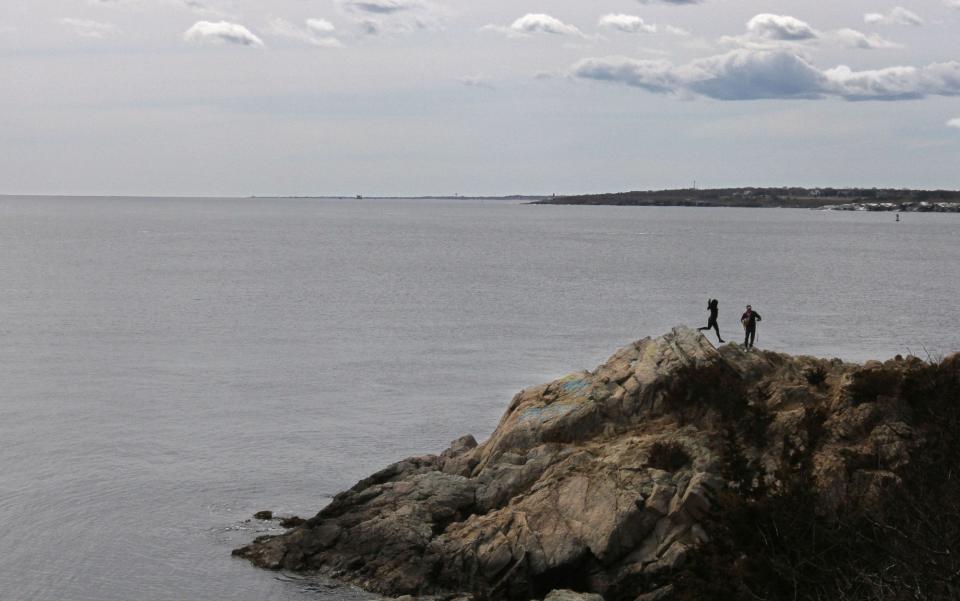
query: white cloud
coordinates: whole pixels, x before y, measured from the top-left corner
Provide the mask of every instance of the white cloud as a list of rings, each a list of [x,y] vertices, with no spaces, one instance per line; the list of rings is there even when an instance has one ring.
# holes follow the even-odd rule
[[[832,36],[843,45],[848,48],[863,49],[881,49],[902,48],[902,45],[887,40],[877,34],[865,34],[857,30],[845,28],[833,32]]]
[[[918,26],[923,24],[924,20],[917,14],[903,7],[897,6],[887,13],[866,13],[864,16],[864,22],[871,24]]]
[[[322,35],[331,34],[337,29],[332,23],[323,19],[310,18],[306,20],[307,27],[310,31],[316,34]]]
[[[339,48],[344,46],[338,38],[331,35],[335,30],[335,25],[323,19],[307,19],[305,27],[300,27],[282,18],[275,18],[270,21],[270,34],[294,39],[314,46],[328,48]]]
[[[720,43],[753,50],[775,50],[798,44],[806,44],[820,39],[820,34],[806,22],[788,15],[780,15],[768,13],[762,13],[756,15],[746,23],[746,33],[735,36],[724,36],[719,39]]]
[[[515,31],[529,34],[538,33],[542,33],[564,35],[581,35],[580,31],[577,27],[565,23],[549,15],[543,14],[528,14],[514,21],[510,28]]]
[[[597,80],[623,84],[644,89],[650,92],[661,94],[676,94],[682,90],[682,83],[675,73],[672,65],[668,61],[660,60],[641,60],[618,56],[599,58],[590,58],[584,59],[574,64],[571,70],[573,77]]]
[[[850,100],[890,100],[922,98],[929,95],[952,96],[960,95],[960,62],[932,63],[924,67],[904,66],[897,66],[874,70],[852,71],[848,66],[840,66],[824,72],[839,94]]]
[[[746,100],[772,98],[814,98],[820,95],[824,77],[812,64],[796,53],[784,50],[767,51],[735,50],[722,55],[695,60],[679,70],[688,88],[698,94],[721,100]]]
[[[818,34],[809,24],[792,16],[763,13],[755,16],[747,23],[747,29],[750,34],[767,39],[785,41],[799,41],[817,38]]]
[[[649,34],[660,33],[681,36],[687,36],[691,34],[688,31],[681,28],[669,25],[659,25],[646,23],[641,17],[633,15],[621,14],[609,14],[600,18],[598,22],[599,27],[632,34]]]
[[[420,8],[424,5],[418,0],[341,0],[341,5],[347,10],[352,12],[367,13],[372,13],[380,15],[390,15],[401,12]]]
[[[62,18],[59,22],[63,25],[71,28],[78,35],[82,37],[101,39],[108,35],[116,32],[116,27],[112,24],[92,20],[72,18]]]
[[[493,25],[487,25],[481,30],[498,32],[514,36],[522,36],[541,33],[547,34],[560,35],[583,36],[582,32],[575,26],[567,24],[552,16],[540,13],[531,13],[517,19],[508,27]]]
[[[960,129],[960,117],[956,118],[954,118],[947,121],[946,125],[949,127],[953,128]]]
[[[923,87],[921,79],[921,70],[911,66],[897,66],[874,70],[854,71],[848,67],[842,65],[824,72],[830,82],[842,95],[854,99],[899,99],[918,98],[923,96]]]
[[[263,46],[263,41],[244,26],[239,24],[225,21],[214,22],[204,21],[198,21],[183,34],[184,40],[197,42],[208,41],[241,45],[253,47]]]
[[[612,29],[627,33],[655,33],[658,27],[646,23],[641,17],[632,15],[620,14],[609,14],[604,16],[599,20],[598,25],[604,28]]]
[[[373,36],[387,34],[405,35],[423,31],[435,31],[443,29],[443,24],[439,19],[428,17],[418,17],[414,18],[404,19],[389,18],[385,19],[369,18],[357,20],[355,24],[360,30],[362,34]]]
[[[960,9],[960,0],[943,0],[944,5],[945,5],[950,8],[959,9]]]
[[[641,88],[654,93],[680,95],[690,93],[720,100],[795,99],[810,99],[834,96],[850,100],[897,100],[923,97],[929,95],[960,96],[960,62],[936,63],[924,67],[898,66],[875,70],[854,71],[845,65],[822,71],[804,57],[786,49],[760,51],[740,49],[723,54],[693,61],[685,65],[675,66],[666,61],[639,60],[622,57],[590,58],[579,61],[571,67],[572,77],[610,82]]]
[[[337,0],[344,14],[352,17],[354,23],[364,35],[399,34],[408,34],[420,31],[442,30],[447,11],[441,6],[427,0]]]

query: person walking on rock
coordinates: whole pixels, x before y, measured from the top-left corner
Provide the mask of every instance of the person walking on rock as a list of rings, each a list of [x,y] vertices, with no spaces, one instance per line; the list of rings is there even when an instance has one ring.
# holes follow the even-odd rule
[[[753,311],[751,305],[747,305],[746,310],[740,319],[745,331],[744,348],[749,349],[753,347],[756,331],[756,323],[763,320],[759,313]]]
[[[708,300],[708,305],[709,317],[707,326],[698,328],[698,331],[710,330],[711,328],[715,330],[720,344],[724,343],[719,331],[718,322],[718,305],[719,303],[717,299]]]

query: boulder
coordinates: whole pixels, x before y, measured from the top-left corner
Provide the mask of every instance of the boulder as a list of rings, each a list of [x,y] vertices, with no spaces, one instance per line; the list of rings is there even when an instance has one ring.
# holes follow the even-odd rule
[[[731,533],[724,528],[720,503],[748,503],[789,493],[799,482],[810,483],[809,500],[817,515],[834,516],[851,507],[868,513],[882,501],[884,492],[898,486],[923,440],[921,419],[898,394],[922,366],[905,361],[863,366],[767,352],[745,352],[734,344],[715,349],[703,335],[686,328],[676,328],[662,337],[645,339],[624,347],[594,371],[583,371],[516,394],[492,436],[481,445],[470,435],[457,440],[439,455],[409,458],[391,465],[338,495],[318,514],[284,534],[260,538],[233,552],[264,568],[323,572],[380,594],[519,600],[600,601],[599,596],[654,601],[668,598],[677,591],[677,576],[699,561],[699,551]]]

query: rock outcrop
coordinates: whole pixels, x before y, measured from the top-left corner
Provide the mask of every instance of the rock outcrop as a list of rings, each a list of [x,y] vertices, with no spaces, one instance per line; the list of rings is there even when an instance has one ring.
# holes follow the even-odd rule
[[[935,365],[912,358],[862,365],[758,351],[746,352],[734,345],[715,348],[701,334],[681,327],[657,339],[644,339],[619,351],[593,372],[579,372],[549,384],[521,391],[513,400],[494,433],[479,446],[470,435],[456,441],[442,455],[407,458],[355,484],[315,516],[281,536],[263,537],[234,552],[263,568],[322,572],[387,595],[471,595],[479,599],[540,599],[556,588],[603,595],[607,600],[690,598],[697,591],[728,591],[732,597],[766,587],[766,599],[783,579],[796,578],[778,564],[768,569],[764,561],[777,561],[777,545],[802,547],[776,519],[806,519],[827,532],[838,532],[838,524],[878,523],[887,518],[887,501],[922,471],[916,458],[935,447],[949,450],[942,411],[960,392],[960,355]],[[741,522],[764,518],[771,510],[777,534],[765,542]]]

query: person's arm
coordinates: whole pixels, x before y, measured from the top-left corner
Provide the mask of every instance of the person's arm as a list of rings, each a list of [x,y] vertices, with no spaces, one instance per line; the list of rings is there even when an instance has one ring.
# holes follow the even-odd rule
[[[762,321],[762,318],[759,313],[754,312],[754,314],[757,322],[758,321]]]

